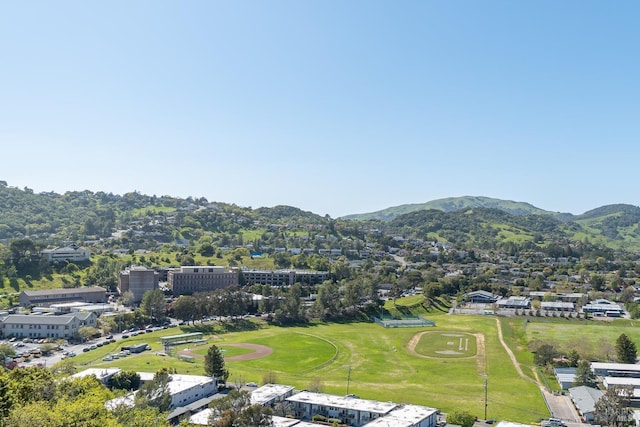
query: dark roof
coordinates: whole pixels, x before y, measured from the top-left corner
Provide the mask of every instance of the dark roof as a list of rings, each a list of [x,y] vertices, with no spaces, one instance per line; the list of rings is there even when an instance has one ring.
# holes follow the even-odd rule
[[[170,420],[185,414],[198,411],[201,409],[208,407],[209,403],[215,400],[220,399],[226,396],[226,394],[220,393],[213,394],[214,395],[200,399],[188,405],[179,407],[175,409],[170,413],[168,414],[167,419]]]

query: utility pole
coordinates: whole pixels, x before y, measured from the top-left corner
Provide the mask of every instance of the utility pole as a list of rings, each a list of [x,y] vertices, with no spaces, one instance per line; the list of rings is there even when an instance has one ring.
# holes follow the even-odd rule
[[[346,391],[346,395],[349,395],[350,378],[351,370],[351,366],[349,366],[348,369],[347,387]]]
[[[484,419],[486,422],[487,418],[488,394],[488,377],[485,377],[484,392]]]

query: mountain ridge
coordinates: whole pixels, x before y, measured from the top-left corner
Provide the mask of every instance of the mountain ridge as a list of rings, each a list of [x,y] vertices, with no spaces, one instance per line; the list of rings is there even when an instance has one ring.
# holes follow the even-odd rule
[[[529,215],[533,214],[544,215],[549,215],[564,222],[575,219],[576,215],[568,213],[548,211],[537,207],[529,203],[481,196],[461,196],[459,197],[451,197],[433,200],[425,203],[405,204],[387,208],[373,212],[358,214],[352,214],[340,217],[340,219],[349,220],[368,220],[375,219],[383,221],[389,221],[394,219],[403,214],[423,210],[433,209],[445,212],[453,212],[477,207],[498,209],[514,215]]]

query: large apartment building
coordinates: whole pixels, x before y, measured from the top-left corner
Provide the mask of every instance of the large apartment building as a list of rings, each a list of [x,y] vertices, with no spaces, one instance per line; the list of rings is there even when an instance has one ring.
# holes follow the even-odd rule
[[[220,266],[182,266],[178,269],[168,271],[168,280],[167,284],[168,288],[172,290],[174,296],[185,295],[203,292],[209,292],[218,289],[239,285],[239,268],[228,268]]]
[[[289,286],[295,283],[299,283],[312,285],[319,284],[329,279],[329,273],[322,271],[298,270],[277,270],[273,271],[267,270],[242,269],[241,273],[245,284],[258,284],[276,286]]]
[[[159,273],[152,269],[142,266],[133,266],[119,273],[118,290],[120,294],[128,291],[132,292],[135,302],[140,302],[145,292],[157,289],[159,284]]]

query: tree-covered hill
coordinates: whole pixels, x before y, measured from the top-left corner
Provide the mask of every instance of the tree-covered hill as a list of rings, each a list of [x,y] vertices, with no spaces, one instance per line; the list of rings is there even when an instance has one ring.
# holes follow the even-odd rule
[[[549,216],[543,215],[529,215],[525,216],[513,215],[498,209],[484,208],[471,209],[449,212],[432,209],[413,212],[398,217],[385,224],[390,233],[406,235],[410,234],[415,237],[447,242],[464,247],[480,247],[491,248],[507,242],[517,243],[551,241],[566,237],[563,223]]]
[[[640,208],[629,205],[611,205],[595,209],[579,216],[555,215],[526,203],[504,201],[483,197],[452,198],[431,202],[432,209],[419,209],[399,215],[390,211],[383,215],[385,222],[378,219],[359,220],[333,219],[289,206],[262,207],[254,209],[221,202],[210,202],[205,198],[179,198],[168,196],[148,196],[136,192],[119,195],[104,192],[72,191],[64,193],[35,193],[31,190],[10,187],[0,180],[0,239],[6,244],[13,239],[30,238],[43,247],[100,240],[105,247],[124,249],[155,249],[159,244],[198,245],[206,244],[221,247],[231,247],[252,244],[254,248],[267,247],[294,247],[333,248],[343,241],[342,249],[355,249],[371,230],[379,230],[388,235],[434,239],[464,247],[497,247],[504,244],[538,244],[561,241],[594,243],[616,249],[640,250]]]
[[[591,210],[576,218],[576,223],[580,224],[583,228],[595,235],[600,235],[606,238],[620,243],[621,247],[628,247],[635,246],[636,242],[640,239],[640,208],[635,206],[624,204],[614,204],[605,206]]]

